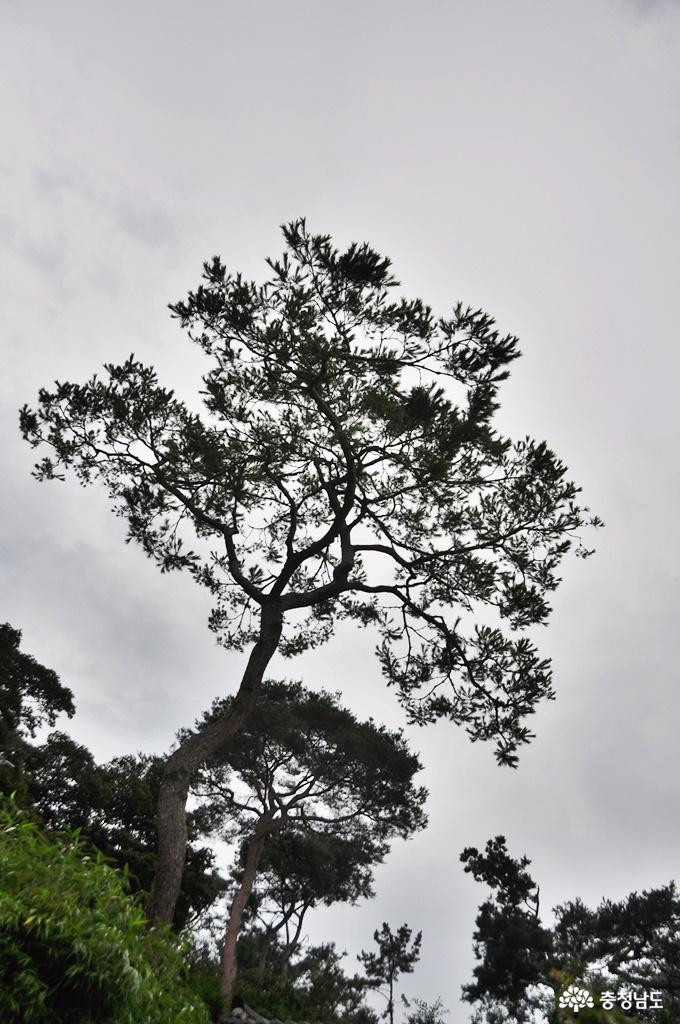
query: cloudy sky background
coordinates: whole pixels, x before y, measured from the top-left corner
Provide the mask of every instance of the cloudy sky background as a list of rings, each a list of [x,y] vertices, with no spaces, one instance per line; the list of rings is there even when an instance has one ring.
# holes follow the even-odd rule
[[[208,600],[186,577],[162,577],[138,549],[123,545],[124,523],[112,517],[101,491],[31,480],[32,453],[17,435],[17,408],[56,378],[79,380],[134,351],[182,394],[194,395],[204,364],[165,309],[197,283],[202,260],[219,252],[230,267],[259,278],[265,256],[280,252],[278,225],[300,214],[342,244],[366,239],[392,258],[406,294],[419,295],[445,313],[457,298],[492,311],[502,329],[519,334],[524,355],[504,390],[499,425],[507,433],[545,438],[555,447],[606,524],[594,559],[568,562],[541,649],[553,658],[558,699],[535,718],[537,737],[515,772],[497,768],[491,751],[446,723],[411,735],[424,760],[431,823],[427,833],[396,847],[377,877],[377,899],[370,904],[316,914],[307,931],[356,954],[383,919],[424,929],[422,961],[404,991],[431,1000],[441,994],[454,1024],[469,1017],[457,997],[470,974],[472,921],[483,892],[459,868],[459,850],[504,832],[514,853],[530,855],[546,908],[578,894],[591,903],[680,877],[678,627],[677,317],[680,222],[680,3],[624,0],[545,0],[274,2],[18,3],[0,2],[2,104],[0,317],[1,337],[0,618],[24,630],[25,648],[58,672],[75,693],[78,711],[70,732],[103,759],[138,749],[159,752],[218,695],[234,691],[243,659],[219,650],[207,628]],[[381,680],[370,634],[344,630],[323,650],[271,671],[339,689],[356,712],[400,725],[402,714]]]

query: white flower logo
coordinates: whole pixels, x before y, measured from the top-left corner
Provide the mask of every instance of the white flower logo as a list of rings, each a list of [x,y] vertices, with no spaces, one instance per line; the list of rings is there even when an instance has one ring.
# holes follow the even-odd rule
[[[576,1013],[585,1007],[592,1008],[594,1004],[591,994],[585,989],[577,985],[570,985],[561,995],[559,1001],[559,1006],[563,1009],[568,1008],[572,1010]]]

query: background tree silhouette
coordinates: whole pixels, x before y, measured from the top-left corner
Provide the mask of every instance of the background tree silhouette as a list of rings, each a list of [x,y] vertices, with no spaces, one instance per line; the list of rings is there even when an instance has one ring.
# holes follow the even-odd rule
[[[385,1014],[390,1024],[394,1024],[394,989],[400,974],[411,973],[420,956],[422,932],[418,932],[411,943],[411,929],[404,923],[394,934],[386,921],[380,930],[376,930],[373,937],[378,946],[378,952],[362,951],[358,958],[363,965],[369,986],[383,992],[387,1001]]]
[[[32,656],[21,649],[22,632],[8,623],[0,624],[0,746],[6,754],[10,756],[14,745],[29,737],[34,737],[38,728],[44,725],[54,725],[58,714],[74,715],[73,693],[61,683],[56,672],[43,666]]]
[[[550,668],[521,629],[546,620],[560,560],[590,517],[563,465],[544,443],[503,438],[491,425],[501,383],[519,352],[515,336],[501,336],[488,314],[457,304],[449,316],[438,316],[419,299],[391,298],[397,283],[387,260],[365,243],[340,252],[325,235],[312,235],[302,219],[284,227],[285,253],[269,262],[270,278],[260,286],[228,272],[218,257],[205,264],[202,284],[170,309],[211,362],[204,379],[201,417],[159,384],[156,372],[132,357],[85,384],[61,383],[39,392],[38,406],[21,410],[21,431],[32,447],[49,449],[35,469],[38,479],[52,479],[72,470],[83,484],[99,482],[108,489],[115,511],[127,519],[129,534],[163,570],[185,569],[214,596],[211,624],[226,647],[250,650],[237,693],[226,715],[185,738],[168,760],[158,800],[159,855],[150,913],[159,920],[172,920],[185,862],[187,793],[195,770],[243,724],[274,652],[292,656],[327,640],[340,617],[375,626],[381,635],[379,663],[415,722],[445,717],[463,726],[473,739],[493,740],[500,763],[515,765],[518,748],[532,736],[525,722],[540,700],[553,697]]]
[[[421,766],[417,756],[410,752],[401,732],[391,732],[371,721],[361,722],[339,704],[338,695],[307,690],[299,683],[266,681],[262,686],[247,721],[238,732],[214,754],[200,772],[194,791],[208,800],[213,822],[225,824],[229,838],[236,832],[241,840],[241,865],[228,916],[222,961],[222,991],[227,1009],[236,974],[236,948],[243,914],[252,891],[267,838],[284,830],[311,837],[353,840],[374,863],[383,858],[393,837],[407,838],[427,824],[423,807],[427,791],[413,782]],[[204,719],[208,721],[228,715],[228,701],[217,701]],[[351,880],[338,877],[328,893]],[[309,874],[311,849],[307,849],[307,870]],[[301,928],[304,909],[297,919]]]
[[[553,1023],[559,994],[573,981],[586,985],[598,997],[595,1008],[578,1016],[594,1024],[633,1019],[651,1024],[670,1024],[678,1019],[680,1004],[680,898],[674,883],[639,893],[634,892],[620,901],[604,900],[592,911],[578,898],[553,909],[554,923],[550,928],[540,921],[539,889],[528,871],[530,861],[525,857],[514,859],[509,853],[503,835],[488,841],[483,852],[470,846],[461,855],[466,871],[491,888],[491,895],[479,908],[474,936],[474,949],[478,962],[474,969],[474,981],[463,988],[463,998],[477,1007],[474,1020],[491,1024],[505,1021]],[[641,998],[638,1006],[633,995],[628,1006],[598,1007],[602,994],[620,989],[636,990]],[[657,992],[654,1000],[642,996]]]
[[[460,855],[466,871],[492,888],[492,896],[480,906],[473,938],[474,951],[478,961],[473,972],[475,980],[463,988],[463,998],[470,1003],[483,1003],[484,1013],[494,1013],[499,1005],[519,1024],[531,1021],[534,1008],[528,992],[531,988],[549,980],[548,973],[553,940],[539,920],[540,896],[538,888],[527,870],[530,862],[526,857],[516,860],[509,855],[503,835],[487,842],[484,853],[471,846]]]
[[[21,632],[8,624],[0,625],[0,791],[14,794],[18,803],[38,817],[48,832],[76,830],[116,866],[127,871],[130,891],[149,891],[155,871],[156,859],[155,813],[163,765],[163,759],[141,754],[116,758],[105,764],[97,763],[91,752],[63,731],[52,731],[40,742],[35,741],[38,728],[55,725],[58,715],[72,716],[75,711],[71,691],[60,682],[58,675],[21,649]],[[192,809],[187,819],[189,840],[185,870],[178,900],[175,922],[179,929],[214,901],[227,884],[215,871],[213,852],[201,842],[208,824],[202,809]]]
[[[285,978],[291,958],[301,945],[305,917],[308,911],[319,905],[329,906],[339,902],[351,904],[373,896],[373,869],[384,857],[384,847],[365,831],[359,832],[355,829],[353,834],[299,830],[274,833],[266,839],[258,867],[258,874],[247,910],[249,919],[260,936],[259,963],[262,969],[268,964]]]

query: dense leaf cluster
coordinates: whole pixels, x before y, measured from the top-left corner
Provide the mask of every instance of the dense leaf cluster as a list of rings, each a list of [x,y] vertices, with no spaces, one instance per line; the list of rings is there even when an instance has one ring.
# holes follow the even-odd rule
[[[248,918],[257,922],[262,931],[262,964],[284,973],[292,955],[301,943],[303,922],[308,911],[317,907],[340,902],[351,905],[373,896],[373,869],[383,856],[383,848],[365,831],[320,831],[299,829],[275,832],[266,839],[258,867],[257,879],[247,909]]]
[[[202,1002],[184,984],[185,971],[180,953],[166,933],[148,928],[141,904],[127,893],[124,878],[109,866],[100,855],[91,856],[74,834],[48,840],[26,814],[17,810],[15,805],[3,803],[0,812],[0,999],[3,1021],[54,1024],[87,1024],[96,1020],[100,1024],[168,1024],[168,1020],[190,1024],[207,1024],[207,1010]]]

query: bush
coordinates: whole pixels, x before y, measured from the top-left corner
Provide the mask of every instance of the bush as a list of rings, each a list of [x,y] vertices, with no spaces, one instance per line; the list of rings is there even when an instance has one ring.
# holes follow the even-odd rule
[[[0,804],[0,1003],[3,1023],[10,1024],[167,1024],[206,1024],[208,1017],[204,1003],[187,989],[185,963],[169,932],[151,929],[146,921],[140,900],[129,895],[125,877],[110,867],[102,855],[88,850],[75,833],[48,838],[25,812],[19,811],[11,801]]]

